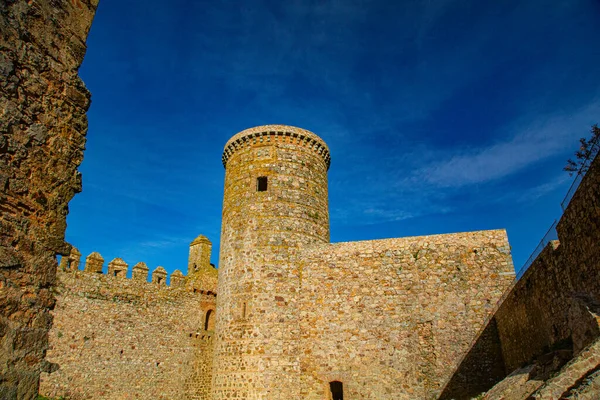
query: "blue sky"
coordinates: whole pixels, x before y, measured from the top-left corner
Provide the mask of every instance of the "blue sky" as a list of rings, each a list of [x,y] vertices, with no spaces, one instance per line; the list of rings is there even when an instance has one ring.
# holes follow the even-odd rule
[[[417,1],[203,1],[105,0],[101,1],[88,41],[88,53],[80,72],[92,95],[87,148],[82,166],[83,190],[70,204],[66,239],[86,255],[97,250],[107,261],[120,256],[131,265],[144,260],[152,270],[160,264],[170,271],[187,269],[188,243],[201,233],[213,240],[213,262],[217,265],[224,172],[220,157],[225,142],[241,129],[264,124],[287,124],[309,129],[323,138],[332,150],[329,190],[332,242],[507,228],[516,267],[522,265],[560,211],[560,203],[572,180],[562,168],[592,124],[600,122],[600,23],[600,3],[593,0]]]

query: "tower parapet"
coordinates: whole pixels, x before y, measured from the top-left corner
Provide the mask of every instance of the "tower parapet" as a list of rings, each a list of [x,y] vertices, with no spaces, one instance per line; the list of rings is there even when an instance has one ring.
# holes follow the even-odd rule
[[[257,146],[272,145],[278,143],[296,143],[308,149],[312,149],[317,154],[321,155],[326,164],[328,170],[330,163],[330,155],[328,147],[320,137],[310,131],[300,128],[282,125],[265,125],[251,128],[242,131],[235,135],[226,143],[222,157],[223,166],[227,168],[227,162],[237,150],[250,146]]]
[[[190,245],[188,263],[188,277],[199,271],[210,267],[210,260],[212,247],[212,243],[210,241],[205,235],[200,235],[192,241]]]

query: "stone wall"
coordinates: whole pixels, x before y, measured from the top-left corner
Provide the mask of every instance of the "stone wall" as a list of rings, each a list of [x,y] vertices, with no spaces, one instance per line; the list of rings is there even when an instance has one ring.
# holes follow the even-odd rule
[[[85,43],[98,0],[45,1],[7,0],[0,3],[0,283],[0,399],[30,399],[36,397],[40,372],[53,367],[44,361],[47,344],[47,332],[53,322],[48,310],[54,306],[54,297],[50,290],[55,281],[56,267],[56,254],[67,254],[70,248],[64,241],[68,201],[81,189],[81,178],[76,169],[82,161],[87,125],[85,113],[90,103],[90,96],[77,73],[86,50]]]
[[[460,362],[459,366],[450,378],[449,383],[444,384],[445,387],[440,399],[469,399],[477,397],[480,393],[484,392],[506,376],[506,371],[499,337],[497,324],[495,318],[488,318],[480,332],[475,336],[474,343],[466,353]],[[523,373],[520,372],[506,382],[508,386],[513,385],[515,379],[519,379]],[[530,373],[529,368],[525,373]]]
[[[457,361],[466,350],[500,297],[515,278],[506,232],[502,230],[452,234],[333,244],[304,249],[300,258],[301,274],[300,295],[297,300],[292,297],[274,298],[275,304],[291,302],[299,308],[301,348],[300,354],[302,379],[300,399],[325,400],[329,398],[329,382],[336,380],[343,383],[345,399],[436,399],[441,385],[449,377]]]
[[[505,296],[494,317],[498,330],[498,336],[502,351],[502,359],[496,361],[505,365],[504,376],[524,365],[544,363],[547,358],[562,359],[554,366],[555,370],[570,357],[577,354],[600,336],[600,279],[600,208],[600,159],[596,158],[557,225],[558,241],[551,242],[539,255],[520,279]],[[478,391],[489,389],[495,382],[483,384],[477,380],[460,379],[460,370],[479,368],[481,360],[465,358],[458,372],[447,385],[445,394],[456,392],[472,393],[474,386],[480,386]],[[473,347],[481,345],[476,341]]]
[[[78,270],[66,269],[58,272],[57,303],[54,313],[54,325],[50,332],[51,348],[48,352],[48,360],[60,365],[60,369],[50,374],[43,374],[39,393],[54,397],[62,396],[72,399],[170,399],[183,398],[206,399],[210,389],[210,375],[204,375],[212,366],[212,331],[207,331],[206,314],[215,311],[215,293],[205,290],[194,290],[191,279],[184,285],[175,286],[139,279],[133,279]]]
[[[191,375],[188,380],[186,387],[187,396],[183,398],[193,400],[211,400],[212,396],[211,392],[213,375],[214,330],[202,330],[196,334],[194,343],[196,355],[192,367]]]
[[[565,211],[557,226],[557,230],[559,241],[549,244],[533,263],[514,287],[496,314],[505,363],[509,372],[524,363],[530,362],[537,356],[557,347],[569,346],[577,353],[600,334],[594,314],[598,312],[600,301],[600,245],[600,159],[596,159]]]
[[[501,230],[373,241],[329,244],[327,173],[330,161],[327,146],[317,135],[302,129],[277,124],[248,129],[236,135],[226,143],[223,159],[226,171],[218,289],[218,314],[214,358],[213,399],[302,399],[327,400],[331,398],[330,381],[341,381],[345,399],[435,398],[457,359],[465,351],[502,294],[515,278],[506,233]]]

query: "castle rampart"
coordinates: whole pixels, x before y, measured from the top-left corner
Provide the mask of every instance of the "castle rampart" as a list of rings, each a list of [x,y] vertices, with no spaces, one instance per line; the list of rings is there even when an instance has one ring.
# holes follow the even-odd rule
[[[51,397],[65,396],[71,399],[109,398],[114,399],[208,399],[212,371],[213,325],[216,301],[216,269],[210,265],[210,252],[204,259],[208,265],[198,265],[195,273],[187,277],[177,270],[171,274],[169,283],[165,269],[159,266],[154,270],[149,283],[149,269],[142,261],[132,268],[132,279],[127,279],[127,264],[118,257],[108,264],[108,274],[103,274],[102,256],[98,253],[91,253],[84,271],[69,268],[67,262],[61,263],[65,268],[58,271],[57,302],[53,327],[50,333],[51,348],[48,353],[48,360],[61,366],[51,374],[43,374],[40,392]],[[72,260],[79,253],[74,247],[70,256],[63,259]]]
[[[55,327],[51,333],[50,359],[63,367],[43,380],[44,394],[102,398],[186,398],[204,400],[241,399],[281,399],[332,400],[333,384],[346,400],[434,399],[507,287],[515,278],[506,231],[498,230],[329,244],[327,173],[330,161],[326,144],[313,133],[297,128],[271,125],[241,132],[226,144],[224,159],[226,173],[219,271],[210,265],[211,242],[201,235],[191,242],[186,276],[175,270],[168,286],[166,272],[161,266],[152,271],[142,262],[136,263],[127,280],[127,264],[119,258],[110,261],[107,275],[102,274],[104,258],[96,252],[86,258],[85,272],[70,268],[80,256],[74,249],[61,272]]]

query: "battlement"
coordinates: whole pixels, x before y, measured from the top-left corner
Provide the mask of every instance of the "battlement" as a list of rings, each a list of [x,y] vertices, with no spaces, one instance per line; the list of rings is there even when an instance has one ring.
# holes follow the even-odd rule
[[[247,129],[235,135],[226,143],[222,157],[223,166],[226,167],[227,162],[233,153],[239,149],[250,146],[257,145],[262,145],[270,143],[295,143],[301,146],[312,148],[317,154],[321,155],[329,170],[331,159],[329,149],[323,140],[315,134],[305,129],[283,125],[265,125]]]
[[[145,263],[139,262],[130,270],[132,278],[127,278],[128,264],[118,257],[108,264],[108,273],[102,273],[101,254],[94,253],[88,258],[92,263],[92,270],[67,268],[58,271],[56,284],[54,288],[57,298],[50,338],[51,347],[48,351],[48,359],[62,367],[53,373],[43,375],[41,391],[51,398],[67,395],[71,398],[188,398],[209,384],[216,308],[216,269],[209,270],[205,268],[187,277],[179,270],[170,274],[170,285],[166,284],[167,273],[161,266],[151,271]],[[62,266],[75,264],[72,255],[77,253],[75,248],[71,255],[63,258]],[[100,361],[103,367],[97,368]]]
[[[102,275],[119,280],[121,279],[159,287],[162,288],[181,288],[186,287],[189,291],[203,295],[216,296],[216,280],[217,272],[215,267],[208,263],[210,268],[203,268],[186,276],[179,270],[175,270],[169,277],[167,282],[168,274],[162,266],[157,266],[150,275],[150,268],[143,262],[136,263],[131,270],[131,278],[128,278],[128,265],[123,259],[118,257],[109,262],[107,274],[103,273],[104,265],[104,259],[100,253],[96,252],[90,253],[86,258],[83,271],[79,270],[81,256],[81,252],[76,248],[72,247],[70,254],[62,258],[60,264],[60,270],[67,272],[79,271],[86,274],[95,274]],[[197,239],[192,243],[197,245]],[[211,243],[205,238],[206,242]]]

